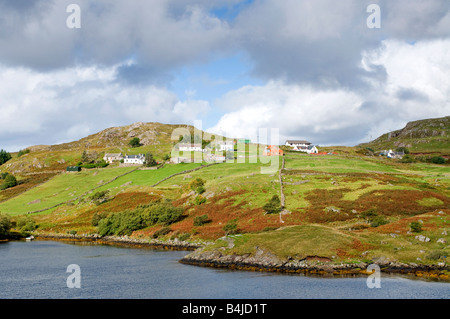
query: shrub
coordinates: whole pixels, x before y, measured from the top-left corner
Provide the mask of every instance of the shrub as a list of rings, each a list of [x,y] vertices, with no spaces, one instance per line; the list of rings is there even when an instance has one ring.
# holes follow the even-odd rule
[[[415,160],[411,155],[407,154],[403,156],[401,160],[400,158],[400,162],[403,163],[414,163],[415,161]]]
[[[206,190],[203,186],[199,186],[196,190],[196,193],[201,194],[203,194]]]
[[[431,162],[435,164],[445,164],[446,161],[445,158],[444,158],[440,156],[436,156],[431,158]]]
[[[209,219],[207,214],[199,216],[198,216],[194,218],[194,226],[202,226],[207,223],[208,223],[212,221]]]
[[[150,153],[146,153],[145,156],[144,166],[146,167],[150,167],[158,165],[157,164],[157,163],[152,154]]]
[[[93,226],[98,226],[98,225],[100,221],[108,216],[108,213],[104,212],[95,212],[93,216],[92,215],[91,224]]]
[[[274,195],[269,202],[265,204],[262,208],[266,211],[267,214],[279,213],[281,210],[282,209],[280,200],[278,195]]]
[[[17,184],[17,179],[13,175],[6,173],[5,178],[4,176],[3,182],[0,186],[0,190],[2,190],[16,186],[18,183]]]
[[[11,228],[12,224],[9,215],[8,215],[1,213],[0,214],[0,238],[6,236],[9,232]]]
[[[20,150],[18,153],[18,157],[20,157],[31,152],[30,151],[29,149],[24,149],[26,150]]]
[[[179,234],[177,237],[180,241],[184,241],[188,239],[190,236],[190,234],[188,233],[181,233],[183,234]]]
[[[200,195],[197,195],[194,200],[194,204],[196,205],[200,205],[206,202],[207,199],[204,197]]]
[[[197,191],[199,188],[204,186],[205,182],[204,180],[200,178],[197,178],[193,180],[188,184],[188,187],[189,189],[197,192]]]
[[[29,216],[23,216],[19,217],[16,223],[16,227],[22,231],[34,231],[37,227],[37,226],[34,220]]]
[[[101,191],[94,193],[92,196],[88,197],[97,205],[99,205],[109,200],[110,199],[108,195],[109,195],[109,190],[104,190],[106,191]]]
[[[412,232],[421,232],[422,228],[422,224],[419,222],[411,222],[410,225],[409,225]]]
[[[171,232],[172,230],[171,231],[170,227],[164,227],[159,230],[153,233],[152,237],[156,239],[157,238],[160,236],[163,236]]]
[[[183,209],[175,207],[169,204],[153,203],[146,205],[142,205],[134,210],[128,210],[112,214],[104,218],[100,218],[97,222],[98,228],[98,232],[100,236],[113,235],[130,235],[133,231],[157,224],[161,224],[167,226],[182,219]]]
[[[140,139],[137,137],[135,137],[129,141],[129,146],[133,147],[133,148],[142,146],[141,142],[140,144]]]
[[[389,222],[389,221],[385,219],[381,216],[374,216],[376,217],[371,218],[370,222],[370,226],[372,227],[376,227],[390,223]]]
[[[234,234],[238,233],[237,224],[237,219],[233,219],[233,220],[228,221],[226,225],[223,227],[223,231],[224,229],[226,235]]]

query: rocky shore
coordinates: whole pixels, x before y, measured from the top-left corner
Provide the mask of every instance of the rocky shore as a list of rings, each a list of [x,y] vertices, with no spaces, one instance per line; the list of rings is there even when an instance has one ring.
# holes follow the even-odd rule
[[[103,244],[122,245],[132,247],[145,247],[169,250],[182,250],[193,251],[181,259],[180,263],[204,267],[223,268],[237,270],[291,273],[326,276],[349,276],[370,275],[367,269],[369,265],[374,264],[378,265],[382,273],[388,274],[405,274],[426,279],[436,279],[450,282],[450,265],[446,264],[428,265],[411,263],[407,264],[396,261],[390,261],[384,258],[379,258],[370,262],[363,262],[347,263],[335,262],[326,257],[316,256],[309,256],[300,260],[291,258],[281,259],[277,256],[260,248],[256,249],[255,253],[241,255],[225,253],[219,249],[210,249],[203,243],[193,243],[176,239],[172,240],[144,239],[133,238],[126,236],[106,236],[102,237],[96,234],[89,235],[65,234],[50,234],[33,234],[36,240],[85,241]]]
[[[347,263],[333,262],[326,257],[314,256],[309,256],[301,260],[295,260],[290,258],[283,260],[270,253],[258,248],[255,254],[236,255],[234,254],[224,254],[218,250],[210,250],[198,249],[184,257],[180,262],[186,264],[209,267],[235,269],[238,270],[261,271],[289,273],[298,273],[327,276],[340,276],[367,275],[373,273],[367,271],[368,265],[375,264],[380,267],[381,272],[395,274],[408,274],[420,277],[437,279],[446,281],[450,281],[450,266],[445,264],[443,265],[429,265],[407,264],[385,260],[381,258],[370,263],[365,262]]]
[[[51,240],[74,241],[83,241],[94,242],[102,244],[106,244],[123,245],[137,247],[147,247],[160,248],[168,250],[194,250],[203,246],[197,243],[193,243],[176,239],[163,241],[155,239],[142,239],[132,238],[128,236],[106,236],[102,237],[96,234],[87,235],[67,234],[34,234],[34,237],[38,240]]]

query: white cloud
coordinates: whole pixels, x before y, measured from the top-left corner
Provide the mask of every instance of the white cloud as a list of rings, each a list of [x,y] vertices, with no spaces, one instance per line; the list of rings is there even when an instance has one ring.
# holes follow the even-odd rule
[[[198,100],[180,101],[175,94],[165,89],[150,85],[146,86],[129,86],[123,85],[116,81],[116,72],[120,65],[105,68],[95,67],[77,67],[46,73],[41,73],[23,68],[12,68],[0,65],[0,95],[2,99],[0,106],[0,144],[3,148],[10,147],[15,149],[18,145],[51,144],[72,141],[114,125],[125,125],[136,122],[190,123],[209,111],[209,102]]]
[[[319,144],[341,144],[354,145],[377,137],[391,130],[400,129],[409,121],[448,115],[450,110],[450,59],[450,40],[419,41],[414,45],[395,40],[386,40],[378,50],[365,52],[362,56],[361,66],[370,72],[383,68],[386,73],[386,79],[370,78],[370,89],[365,91],[340,88],[327,90],[308,85],[290,84],[274,81],[262,86],[248,86],[228,93],[218,104],[226,113],[215,126],[209,129],[212,132],[226,131],[232,136],[250,136],[256,140],[258,128],[280,128],[281,144],[285,138],[303,138]]]

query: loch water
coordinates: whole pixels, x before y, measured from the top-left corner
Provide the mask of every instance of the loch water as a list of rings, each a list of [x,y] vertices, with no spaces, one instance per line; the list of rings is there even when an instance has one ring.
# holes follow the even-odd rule
[[[381,274],[380,288],[368,288],[366,276],[344,278],[336,277],[328,278],[303,275],[244,271],[210,268],[182,264],[178,261],[189,252],[185,251],[160,250],[151,248],[133,248],[89,243],[36,240],[31,242],[21,241],[0,242],[0,299],[7,299],[243,299],[450,299],[450,283],[420,280],[405,276]]]

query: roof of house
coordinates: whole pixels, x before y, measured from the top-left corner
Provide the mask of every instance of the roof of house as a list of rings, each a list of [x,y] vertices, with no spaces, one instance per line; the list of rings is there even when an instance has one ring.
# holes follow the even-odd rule
[[[304,140],[287,140],[286,142],[290,144],[312,144],[308,141]]]
[[[125,159],[137,159],[144,158],[144,155],[140,154],[138,155],[127,155],[126,154]]]

